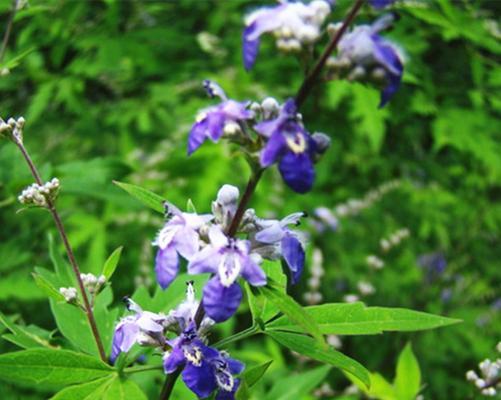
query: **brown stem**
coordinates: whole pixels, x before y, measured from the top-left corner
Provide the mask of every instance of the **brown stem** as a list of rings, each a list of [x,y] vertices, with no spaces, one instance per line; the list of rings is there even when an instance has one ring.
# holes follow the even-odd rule
[[[349,26],[353,21],[364,2],[364,0],[357,0],[343,22],[341,26],[336,32],[327,46],[324,50],[317,62],[306,77],[296,95],[295,100],[297,106],[299,109],[310,93],[320,75],[321,72],[327,60],[338,44],[341,38]]]
[[[80,270],[67,236],[65,229],[59,214],[53,202],[47,198],[47,207],[53,218],[57,229],[63,242],[67,255],[77,281],[84,305],[84,310],[88,320],[92,333],[94,337],[99,354],[102,361],[106,362],[106,356],[92,309],[82,280],[80,274]],[[35,165],[25,147],[20,139],[14,136],[14,142],[20,150],[30,169],[35,180],[38,185],[43,185],[42,179]]]
[[[295,98],[295,101],[298,108],[301,106],[310,93],[312,88],[316,82],[328,58],[339,42],[342,36],[356,16],[365,0],[357,0],[345,19],[342,25],[331,40],[317,62],[303,82]],[[234,217],[227,232],[228,236],[232,237],[236,234],[247,205],[250,200],[261,177],[264,170],[259,168],[250,178],[245,191],[241,199]],[[182,369],[178,369],[174,373],[167,376],[163,389],[160,396],[160,400],[168,400],[175,382]],[[205,313],[201,302],[195,314],[195,323],[199,326],[205,314]]]
[[[3,60],[3,59],[9,40],[12,29],[14,18],[17,11],[18,5],[18,0],[14,0],[12,5],[12,9],[8,20],[7,25],[2,42],[0,49],[0,64]]]

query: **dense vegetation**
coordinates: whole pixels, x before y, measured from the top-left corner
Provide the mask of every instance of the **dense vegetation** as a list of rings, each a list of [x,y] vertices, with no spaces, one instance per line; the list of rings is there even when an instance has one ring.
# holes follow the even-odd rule
[[[332,139],[331,147],[318,166],[316,184],[309,196],[294,195],[281,181],[278,171],[267,171],[251,203],[263,215],[279,216],[303,209],[312,217],[304,225],[311,233],[307,258],[312,262],[316,248],[322,251],[324,272],[318,289],[325,302],[343,302],[348,294],[357,294],[367,305],[410,308],[464,320],[461,324],[430,332],[341,337],[341,350],[392,381],[398,356],[409,340],[421,368],[424,399],[461,399],[479,396],[464,374],[486,356],[494,357],[501,327],[501,285],[499,236],[501,225],[501,129],[500,3],[493,1],[422,0],[394,6],[401,19],[387,36],[402,46],[406,61],[402,87],[386,108],[378,109],[379,91],[363,84],[338,81],[319,86],[302,111],[311,131],[326,132]],[[151,242],[164,220],[111,183],[115,180],[140,185],[183,207],[189,197],[200,212],[206,212],[219,187],[226,182],[244,188],[249,172],[241,157],[235,157],[231,146],[206,144],[191,158],[186,157],[186,138],[197,110],[209,104],[199,82],[208,78],[217,81],[234,99],[263,98],[270,94],[282,101],[296,91],[303,78],[295,58],[278,54],[271,40],[264,40],[259,61],[249,74],[242,69],[241,46],[242,15],[264,2],[232,0],[182,0],[165,2],[73,1],[49,0],[31,3],[17,12],[0,75],[1,117],[22,115],[26,118],[25,141],[46,180],[57,175],[63,188],[58,203],[83,271],[98,274],[111,251],[124,245],[122,256],[113,280],[114,302],[122,314],[120,299],[140,288],[156,292]],[[57,344],[62,344],[45,295],[32,278],[34,267],[52,268],[53,259],[64,253],[47,212],[21,208],[16,196],[33,181],[17,148],[3,140],[0,144],[0,328],[6,335],[0,342],[1,354],[18,348],[6,329],[11,321],[43,328],[35,332]],[[293,398],[309,399],[322,382],[329,382],[339,399],[358,399],[361,395],[340,394],[351,383],[337,370],[321,369],[304,381],[293,374],[310,370],[310,363],[281,350],[269,337],[257,337],[235,345],[231,354],[249,364],[275,360],[255,390],[255,398],[290,398],[284,390],[296,382],[300,387]],[[1,383],[1,399],[46,399],[50,391]],[[337,212],[338,228],[319,233],[312,222],[319,205]],[[244,304],[238,316],[219,327],[218,337],[244,329],[249,323]],[[310,269],[306,268],[304,280],[290,292],[298,301],[308,305]],[[163,377],[148,373],[136,379],[153,397]],[[355,201],[391,181],[392,188],[360,209]],[[380,242],[402,228],[410,233],[387,251]],[[1,30],[7,24],[12,2],[0,1]],[[351,2],[339,0],[330,18],[340,20]],[[372,270],[366,262],[371,254],[384,260],[384,269]],[[374,20],[377,12],[365,7],[357,21]],[[376,292],[360,290],[360,282],[372,284]]]

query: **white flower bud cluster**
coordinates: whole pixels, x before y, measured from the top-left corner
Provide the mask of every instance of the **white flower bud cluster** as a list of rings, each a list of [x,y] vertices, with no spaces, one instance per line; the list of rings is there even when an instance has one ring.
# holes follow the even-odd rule
[[[366,262],[368,266],[372,269],[376,270],[380,270],[384,268],[384,262],[382,259],[375,255],[368,255],[366,259]]]
[[[59,290],[60,293],[64,296],[65,300],[69,303],[74,303],[77,299],[77,292],[76,288],[72,287],[64,288],[66,287],[61,287]]]
[[[99,275],[101,276],[97,277],[91,273],[81,273],[80,276],[84,286],[91,294],[96,293],[97,293],[102,286],[106,283],[106,277],[103,275]]]
[[[304,300],[310,305],[314,305],[319,304],[323,300],[323,296],[321,292],[320,293],[321,279],[325,272],[323,266],[323,255],[320,249],[315,248],[312,253],[311,276],[307,281],[307,285],[309,290],[303,294]]]
[[[406,239],[410,236],[410,232],[408,228],[403,228],[394,232],[386,238],[382,238],[380,241],[380,246],[383,251],[386,252],[390,251],[393,248],[399,245],[402,241],[402,240]]]
[[[314,0],[308,4],[304,4],[300,2],[287,4],[287,8],[280,16],[281,23],[279,27],[272,32],[277,39],[276,44],[278,49],[285,52],[300,52],[304,46],[309,46],[316,42],[321,36],[321,27],[330,12],[330,6],[328,2],[324,0]]]
[[[60,188],[60,183],[58,178],[53,178],[52,180],[42,185],[35,183],[25,188],[22,192],[18,197],[18,201],[22,204],[27,205],[31,205],[43,207],[48,207],[48,201],[54,201],[56,198]]]
[[[10,74],[10,69],[6,67],[4,67],[0,69],[0,76],[6,76]]]
[[[501,358],[499,358],[495,361],[491,361],[490,359],[486,359],[479,363],[479,369],[480,375],[472,369],[466,372],[466,379],[474,384],[480,391],[482,395],[491,397],[496,396],[501,387]],[[501,343],[500,341],[496,347],[497,351],[501,353]]]
[[[15,139],[22,143],[23,134],[22,134],[25,123],[24,117],[19,117],[17,120],[13,118],[9,118],[6,122],[0,117],[0,137],[4,136],[8,138]]]
[[[340,204],[335,207],[335,215],[338,217],[345,217],[358,215],[362,210],[369,208],[373,205],[389,192],[398,188],[401,184],[399,180],[393,180],[384,183],[366,193],[362,199],[350,199],[345,202]]]

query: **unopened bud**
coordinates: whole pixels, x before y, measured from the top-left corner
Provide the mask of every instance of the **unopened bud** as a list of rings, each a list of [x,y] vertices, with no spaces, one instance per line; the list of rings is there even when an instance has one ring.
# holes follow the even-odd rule
[[[318,132],[314,132],[316,133],[313,133],[312,138],[314,141],[316,145],[316,151],[321,154],[325,153],[326,150],[330,147],[331,143],[331,141],[330,137],[323,133]]]
[[[73,303],[77,298],[77,292],[76,288],[72,287],[68,287],[68,288],[61,287],[59,290],[60,293],[64,296],[65,300],[69,303]]]

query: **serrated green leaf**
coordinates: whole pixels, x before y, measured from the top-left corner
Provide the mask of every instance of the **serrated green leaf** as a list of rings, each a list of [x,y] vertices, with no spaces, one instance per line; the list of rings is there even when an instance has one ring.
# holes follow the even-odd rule
[[[437,328],[455,324],[461,322],[459,320],[407,309],[376,307],[367,307],[361,302],[355,303],[332,303],[315,306],[305,307],[305,311],[317,324],[322,334],[356,335],[377,334],[387,331],[417,331]],[[298,332],[303,330],[285,315],[268,324],[266,328],[271,330],[278,329]]]
[[[300,305],[292,298],[275,286],[270,285],[270,281],[267,286],[258,287],[258,290],[268,299],[290,320],[302,327],[303,331],[310,334],[317,340],[320,345],[325,345],[324,339],[320,330],[315,320],[306,312],[304,308]]]
[[[329,364],[353,375],[362,381],[369,388],[370,382],[369,373],[363,365],[340,352],[328,347],[326,348],[319,345],[319,343],[310,337],[302,334],[274,331],[265,331],[265,333],[284,346],[294,351],[309,357],[315,360]]]
[[[114,371],[111,367],[98,359],[87,355],[66,350],[34,349],[30,349],[17,352],[7,353],[0,356],[0,379],[11,382],[21,384],[48,386],[49,387],[63,385],[69,385],[88,381],[104,377],[109,375]]]
[[[324,381],[331,368],[330,366],[321,366],[306,372],[289,376],[278,381],[275,384],[267,394],[264,400],[280,400],[301,399],[308,394],[322,382]]]
[[[164,198],[148,190],[138,186],[117,181],[113,181],[115,185],[116,185],[127,192],[145,205],[163,214],[165,212],[164,207]]]
[[[396,375],[394,384],[395,388],[396,398],[400,400],[414,400],[419,393],[421,381],[421,374],[418,362],[412,350],[411,344],[409,342],[400,354],[398,360],[396,370]]]
[[[33,273],[33,277],[38,287],[45,292],[46,295],[56,301],[61,302],[59,301],[66,302],[65,298],[49,281],[39,274]]]
[[[117,266],[120,259],[122,250],[123,250],[123,246],[121,246],[116,249],[113,252],[106,261],[103,267],[102,273],[106,278],[106,280],[109,280],[113,274]]]

